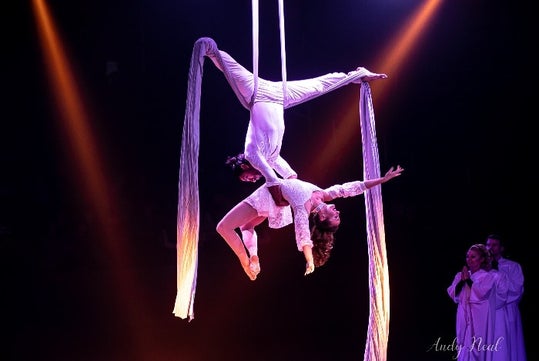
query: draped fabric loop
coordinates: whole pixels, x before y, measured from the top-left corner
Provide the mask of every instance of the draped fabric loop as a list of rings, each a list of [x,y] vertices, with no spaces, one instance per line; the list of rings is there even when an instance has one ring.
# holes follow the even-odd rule
[[[200,220],[198,185],[198,165],[200,134],[199,126],[201,83],[203,73],[204,57],[199,54],[206,54],[208,42],[196,42],[192,54],[188,80],[188,88],[180,154],[180,163],[178,187],[177,232],[177,294],[173,312],[176,317],[193,319],[194,315],[193,307],[196,287],[198,256],[199,218]]]
[[[390,301],[389,278],[386,249],[381,186],[370,188],[365,194],[365,202],[368,252],[369,260],[369,284],[370,304],[368,330],[364,357],[364,361],[387,361],[387,347],[389,332],[389,309]],[[360,124],[363,149],[364,179],[380,178],[380,169],[378,149],[376,134],[374,110],[369,82],[362,82],[360,89]]]

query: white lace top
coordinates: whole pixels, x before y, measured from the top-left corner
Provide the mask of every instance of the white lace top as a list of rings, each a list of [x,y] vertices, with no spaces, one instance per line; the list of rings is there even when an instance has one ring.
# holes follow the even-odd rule
[[[313,184],[297,179],[281,179],[281,189],[283,196],[290,204],[290,206],[282,207],[276,206],[267,188],[263,185],[256,190],[249,196],[244,201],[251,205],[257,211],[259,216],[268,217],[268,223],[271,228],[281,228],[293,222],[292,218],[291,209],[293,212],[293,219],[295,226],[295,231],[296,243],[299,251],[302,251],[303,246],[307,245],[312,247],[313,245],[310,235],[309,218],[309,213],[305,207],[305,203],[309,200],[314,191],[321,191],[321,188]],[[343,198],[355,196],[362,193],[367,189],[363,181],[355,181],[339,185],[335,185],[323,190],[330,199]]]

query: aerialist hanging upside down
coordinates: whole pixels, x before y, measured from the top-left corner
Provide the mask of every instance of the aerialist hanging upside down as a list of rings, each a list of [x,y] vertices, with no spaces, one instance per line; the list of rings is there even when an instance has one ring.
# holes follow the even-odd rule
[[[279,180],[284,199],[291,205],[283,207],[276,206],[267,190],[263,185],[229,211],[218,224],[216,229],[237,256],[245,272],[251,280],[255,280],[260,270],[257,239],[255,228],[267,218],[270,228],[280,228],[294,222],[296,243],[298,250],[303,253],[306,261],[306,268],[305,275],[312,273],[317,268],[326,263],[334,243],[334,233],[338,230],[340,223],[339,212],[333,204],[325,203],[338,198],[353,197],[363,193],[369,189],[401,175],[404,169],[398,166],[389,169],[383,177],[334,185],[328,188],[323,189],[313,184],[297,179],[285,179]],[[228,163],[234,170],[240,169],[246,172],[254,173],[252,169],[243,156],[230,157]],[[241,239],[235,230],[239,228],[241,232]],[[292,208],[293,220],[290,212]]]
[[[243,106],[250,111],[250,118],[245,141],[244,151],[245,157],[252,166],[259,171],[264,178],[269,191],[277,205],[284,206],[289,204],[282,196],[279,186],[279,175],[285,179],[297,178],[297,174],[280,154],[285,129],[284,118],[284,109],[297,105],[351,83],[359,83],[372,80],[387,78],[387,75],[373,73],[362,67],[348,73],[335,72],[309,79],[286,82],[286,99],[283,99],[283,82],[270,81],[260,78],[255,79],[252,73],[241,65],[227,53],[218,49],[214,40],[210,38],[200,38],[196,43],[203,42],[207,49],[205,55],[212,60],[216,67],[222,71]],[[241,179],[245,181],[256,181],[261,177],[260,176]]]

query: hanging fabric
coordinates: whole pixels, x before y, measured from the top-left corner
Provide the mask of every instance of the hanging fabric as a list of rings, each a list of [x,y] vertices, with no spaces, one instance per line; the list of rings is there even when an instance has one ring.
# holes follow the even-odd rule
[[[199,221],[200,216],[199,205],[198,178],[198,167],[200,132],[199,126],[201,85],[204,59],[207,44],[203,42],[196,42],[193,49],[188,78],[188,89],[182,135],[178,189],[177,226],[177,294],[173,311],[174,315],[181,318],[192,320],[194,316],[193,310],[196,287],[198,255]]]
[[[386,249],[382,196],[382,187],[374,187],[365,192],[367,240],[369,261],[369,292],[370,300],[369,319],[366,344],[364,355],[364,361],[387,361],[387,347],[389,332],[389,310],[390,300],[389,277]],[[361,132],[363,151],[364,179],[380,178],[380,167],[376,131],[374,110],[369,82],[362,82],[360,89],[360,108],[359,106]]]
[[[252,33],[253,67],[253,75],[254,89],[250,103],[251,107],[254,103],[257,95],[258,87],[259,61],[259,7],[258,0],[252,0]]]
[[[198,164],[200,133],[199,129],[201,84],[203,72],[204,58],[209,51],[213,52],[221,69],[244,108],[250,109],[257,95],[258,87],[259,52],[258,31],[258,0],[253,0],[253,72],[254,90],[251,99],[245,99],[235,84],[220,56],[215,42],[209,38],[201,38],[194,45],[189,72],[188,90],[182,135],[178,190],[177,231],[177,293],[173,312],[176,317],[193,320],[198,261],[198,245],[200,213],[198,181]],[[369,283],[370,311],[364,361],[386,361],[389,330],[389,276],[386,251],[381,187],[374,187],[365,193],[367,235],[369,262]],[[380,169],[373,104],[369,83],[361,81],[359,107],[359,118],[363,148],[364,179],[368,179],[380,177]],[[286,57],[284,33],[284,8],[282,0],[279,0],[279,8],[283,97],[283,107],[287,108],[300,104],[352,82],[357,81],[364,76],[361,72],[329,87],[325,91],[291,104],[288,100],[287,91]]]

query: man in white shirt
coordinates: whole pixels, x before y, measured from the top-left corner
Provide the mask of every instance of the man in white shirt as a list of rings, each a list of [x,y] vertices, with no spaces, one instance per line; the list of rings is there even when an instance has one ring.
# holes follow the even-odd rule
[[[504,307],[496,312],[496,318],[505,318],[505,321],[500,326],[500,322],[495,322],[499,329],[505,323],[505,328],[502,333],[506,336],[505,344],[510,357],[507,361],[526,361],[526,356],[522,324],[519,306],[524,290],[524,275],[520,264],[514,261],[503,257],[504,251],[504,244],[501,236],[494,234],[490,234],[485,243],[497,265],[499,272],[503,272],[507,277],[508,285],[506,302]],[[495,332],[498,334],[502,329]]]

